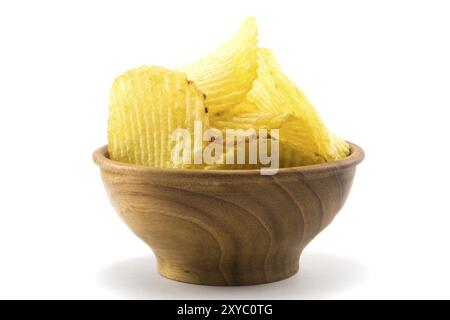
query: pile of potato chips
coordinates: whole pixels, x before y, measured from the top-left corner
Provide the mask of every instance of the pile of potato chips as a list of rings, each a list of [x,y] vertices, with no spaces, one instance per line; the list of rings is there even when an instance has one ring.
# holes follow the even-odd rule
[[[301,90],[284,75],[270,50],[258,47],[258,29],[254,18],[248,18],[232,38],[213,53],[195,62],[182,67],[175,71],[160,67],[144,66],[129,71],[118,77],[113,84],[110,97],[110,114],[108,132],[108,149],[110,158],[118,161],[147,166],[173,168],[239,169],[258,168],[260,165],[227,165],[221,164],[205,166],[181,165],[172,162],[171,152],[176,142],[172,140],[172,133],[178,128],[186,129],[194,135],[194,121],[201,121],[205,129],[212,127],[223,131],[227,128],[240,129],[279,129],[279,159],[280,167],[292,167],[329,162],[346,157],[349,153],[349,144],[326,129],[318,114]]]

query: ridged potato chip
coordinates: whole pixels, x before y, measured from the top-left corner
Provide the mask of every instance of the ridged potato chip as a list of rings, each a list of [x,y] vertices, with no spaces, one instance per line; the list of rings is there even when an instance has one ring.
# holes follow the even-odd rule
[[[244,101],[225,112],[219,116],[213,115],[211,122],[220,128],[230,127],[280,129],[280,163],[293,163],[297,166],[324,162],[336,160],[346,156],[349,151],[348,143],[328,131],[314,108],[301,90],[284,75],[280,69],[272,52],[262,48],[257,51],[258,65],[258,78],[254,81],[252,89],[248,92]],[[246,110],[250,114],[243,114]]]
[[[206,126],[208,125],[208,115],[204,105],[205,98],[203,92],[199,91],[193,82],[187,79],[185,74],[154,66],[143,66],[129,71],[121,75],[114,81],[110,96],[108,136],[108,150],[111,159],[124,162],[155,167],[181,167],[185,166],[172,163],[171,152],[176,142],[172,140],[172,132],[178,128],[187,129],[192,136],[194,129],[194,121],[199,120]]]
[[[249,143],[248,141],[242,142],[234,142],[234,148],[227,152],[233,154],[234,159],[237,159],[238,148],[243,147],[245,151],[245,158],[246,160],[244,164],[226,164],[226,159],[227,155],[226,150],[224,150],[222,163],[217,163],[205,166],[205,169],[212,169],[241,170],[258,169],[270,166],[267,164],[262,164],[259,158],[260,153],[259,142],[260,137],[258,137],[256,142],[257,144],[257,160],[256,164],[250,162],[249,149],[250,151]],[[279,155],[279,168],[295,167],[305,165],[321,163],[325,162],[323,158],[311,158],[310,156],[303,153],[296,148],[282,141],[278,141]],[[269,139],[274,139],[272,138],[268,138],[267,144],[268,156],[272,156],[271,143]]]
[[[286,167],[308,165],[322,163],[327,161],[323,156],[306,151],[301,147],[304,143],[303,136],[299,134],[299,118],[292,114],[287,113],[277,114],[270,112],[260,111],[248,114],[242,114],[235,116],[228,120],[220,120],[215,123],[220,128],[244,129],[242,130],[255,129],[257,133],[261,129],[267,129],[270,135],[270,130],[275,129],[279,129],[279,160],[280,167]]]
[[[179,70],[187,74],[189,79],[194,81],[200,90],[207,95],[206,104],[209,109],[211,114],[219,114],[225,111],[229,108],[243,101],[257,75],[257,55],[258,29],[254,18],[247,18],[238,31],[224,44],[214,52],[195,62],[180,68]]]
[[[350,147],[348,143],[344,140],[336,135],[330,131],[329,130],[330,144],[330,154],[333,159],[338,160],[344,158],[349,155],[350,151]]]
[[[238,142],[236,141],[232,144],[233,148],[228,151],[224,148],[222,158],[222,163],[215,163],[210,165],[206,165],[204,169],[210,170],[214,169],[215,170],[241,170],[258,169],[262,167],[262,166],[258,158],[256,163],[249,163],[249,143],[245,141],[243,142]],[[231,153],[233,158],[233,159],[237,160],[238,153],[238,149],[242,146],[245,150],[245,159],[246,159],[245,163],[240,164],[236,162],[229,164],[226,163],[226,159]],[[259,147],[256,148],[259,150]]]

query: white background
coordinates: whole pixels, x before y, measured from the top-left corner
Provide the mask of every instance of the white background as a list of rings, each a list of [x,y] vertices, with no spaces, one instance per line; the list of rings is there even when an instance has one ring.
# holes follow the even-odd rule
[[[0,298],[225,298],[243,299],[450,298],[450,229],[449,182],[450,36],[450,8],[445,1],[233,1],[126,1],[1,1],[0,9]],[[224,288],[195,286],[166,280],[157,275],[155,261],[149,249],[134,236],[118,218],[108,202],[96,167],[90,159],[94,149],[106,143],[107,108],[110,85],[117,74],[146,63],[175,67],[205,55],[228,38],[248,15],[256,16],[260,29],[260,44],[274,50],[285,72],[302,87],[331,129],[346,139],[360,144],[366,150],[366,160],[359,166],[351,194],[345,206],[333,223],[307,247],[301,262],[302,272],[287,280],[263,286]]]

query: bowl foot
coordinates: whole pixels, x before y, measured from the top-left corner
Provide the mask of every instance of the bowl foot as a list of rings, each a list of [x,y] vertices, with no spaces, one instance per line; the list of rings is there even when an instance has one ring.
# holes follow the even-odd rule
[[[245,270],[234,270],[230,272],[223,270],[214,269],[206,270],[200,270],[194,266],[185,266],[177,264],[171,264],[158,262],[158,272],[164,277],[173,280],[193,284],[215,286],[239,286],[263,284],[274,282],[286,279],[296,274],[299,269],[299,264],[298,259],[294,263],[267,265],[261,268],[244,271]]]

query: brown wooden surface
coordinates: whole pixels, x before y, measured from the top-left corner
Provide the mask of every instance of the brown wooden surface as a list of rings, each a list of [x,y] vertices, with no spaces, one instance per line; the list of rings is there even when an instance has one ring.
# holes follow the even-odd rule
[[[292,276],[298,271],[300,254],[306,245],[324,228],[329,224],[343,205],[350,190],[357,165],[365,158],[362,149],[351,143],[351,155],[342,160],[332,163],[294,168],[281,169],[275,176],[261,176],[258,170],[184,170],[151,168],[116,162],[107,158],[106,145],[93,154],[94,161],[100,166],[102,179],[111,201],[117,212],[134,233],[151,247],[157,257],[159,273],[168,278],[191,283],[213,285],[246,285],[272,282]]]

